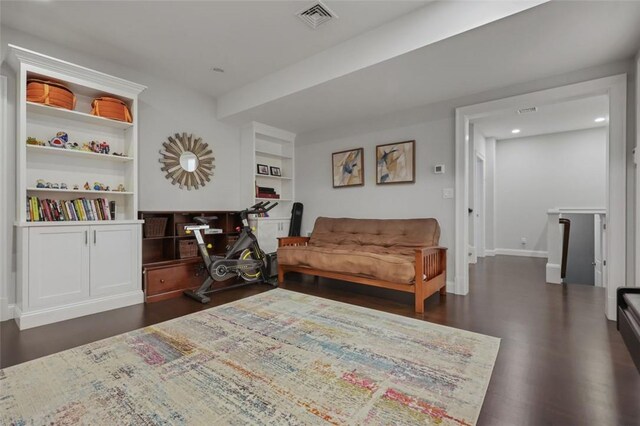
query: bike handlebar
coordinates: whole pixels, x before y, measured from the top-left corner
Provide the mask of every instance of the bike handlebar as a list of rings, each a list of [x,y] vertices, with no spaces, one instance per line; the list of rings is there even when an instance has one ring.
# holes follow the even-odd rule
[[[276,207],[279,203],[275,202],[273,205],[271,201],[262,201],[254,205],[245,210],[246,214],[257,214],[266,213]]]

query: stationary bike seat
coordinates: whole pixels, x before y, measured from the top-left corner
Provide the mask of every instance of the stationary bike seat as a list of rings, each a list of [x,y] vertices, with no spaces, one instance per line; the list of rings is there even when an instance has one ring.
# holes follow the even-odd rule
[[[197,216],[199,217],[194,217],[194,221],[200,224],[206,224],[211,221],[216,220],[219,218],[216,216]]]

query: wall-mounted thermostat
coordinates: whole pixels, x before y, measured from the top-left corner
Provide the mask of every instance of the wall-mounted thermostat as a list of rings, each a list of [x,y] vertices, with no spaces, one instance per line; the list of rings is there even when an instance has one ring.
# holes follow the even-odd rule
[[[444,174],[445,172],[445,165],[435,165],[434,168],[434,173],[437,174]]]

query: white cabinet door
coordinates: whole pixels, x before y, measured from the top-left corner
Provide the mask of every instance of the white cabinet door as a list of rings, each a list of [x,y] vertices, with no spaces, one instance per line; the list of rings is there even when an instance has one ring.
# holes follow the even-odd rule
[[[138,236],[140,228],[136,225],[105,225],[103,226],[92,226],[90,230],[91,262],[91,280],[90,293],[92,297],[109,295],[136,290],[139,275],[138,260]]]
[[[279,226],[278,237],[287,237],[289,233],[290,220],[281,220]]]
[[[89,294],[90,269],[89,258],[89,226],[56,226],[54,227],[34,227],[29,230],[28,269],[28,301],[29,309],[62,305],[86,299]]]
[[[276,252],[277,248],[278,226],[278,221],[268,220],[259,221],[258,228],[258,233],[257,235],[259,244],[262,250],[266,253]]]

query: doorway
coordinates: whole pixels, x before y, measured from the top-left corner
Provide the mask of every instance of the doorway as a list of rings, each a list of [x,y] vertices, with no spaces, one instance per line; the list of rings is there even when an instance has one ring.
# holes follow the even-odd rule
[[[469,187],[469,177],[475,167],[469,160],[469,127],[473,120],[529,107],[533,105],[542,106],[552,105],[569,100],[602,95],[607,97],[609,124],[607,132],[606,156],[607,160],[606,183],[607,193],[605,202],[607,237],[603,244],[603,254],[608,266],[602,271],[607,291],[605,313],[609,319],[615,319],[616,287],[625,281],[625,269],[626,179],[626,74],[613,76],[484,103],[456,109],[456,210],[455,283],[454,292],[458,294],[467,294],[469,290],[468,256],[466,248],[469,244],[469,225],[469,192],[476,188]]]

